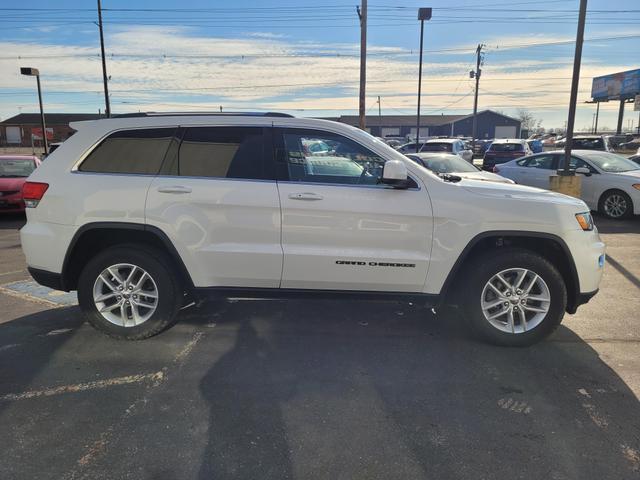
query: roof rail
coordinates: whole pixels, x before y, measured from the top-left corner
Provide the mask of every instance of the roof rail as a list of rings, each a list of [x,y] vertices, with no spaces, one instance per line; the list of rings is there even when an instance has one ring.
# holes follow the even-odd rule
[[[113,115],[114,118],[129,118],[144,117],[167,116],[249,116],[272,117],[293,117],[293,115],[279,112],[215,112],[143,112],[120,114]]]

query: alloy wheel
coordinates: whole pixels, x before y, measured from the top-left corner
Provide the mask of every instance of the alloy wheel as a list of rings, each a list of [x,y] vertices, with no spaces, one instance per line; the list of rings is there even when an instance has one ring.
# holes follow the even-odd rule
[[[159,297],[156,283],[150,274],[139,266],[125,263],[118,263],[105,268],[96,279],[93,290],[93,300],[96,308],[103,318],[116,325],[126,327],[135,327],[147,321],[156,311]]]
[[[511,268],[495,274],[484,286],[481,296],[481,306],[485,319],[495,328],[506,333],[519,334],[532,330],[542,322],[548,313],[551,303],[551,297],[549,289],[545,281],[539,275],[532,271],[524,268]]]
[[[604,207],[605,213],[609,216],[613,218],[619,218],[625,215],[627,210],[628,206],[626,199],[621,195],[615,193],[610,195],[605,199],[604,203]]]

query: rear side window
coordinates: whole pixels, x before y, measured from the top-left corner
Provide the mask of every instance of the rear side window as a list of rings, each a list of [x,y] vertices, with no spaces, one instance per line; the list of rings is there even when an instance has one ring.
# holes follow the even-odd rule
[[[526,159],[526,167],[533,168],[544,169],[549,170],[554,169],[554,155],[540,155],[538,156],[530,157]]]
[[[263,150],[264,142],[263,129],[259,127],[193,127],[186,129],[178,153],[177,159],[169,168],[166,174],[184,176],[225,178],[248,179],[265,179],[263,168]]]
[[[175,128],[157,128],[155,129],[145,129],[125,130],[112,133],[95,148],[84,161],[78,169],[83,172],[106,173],[135,174],[156,174],[159,170],[167,150],[175,133]]]

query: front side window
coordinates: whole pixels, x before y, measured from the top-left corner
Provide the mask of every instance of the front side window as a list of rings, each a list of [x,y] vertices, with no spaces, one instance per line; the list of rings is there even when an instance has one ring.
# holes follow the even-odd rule
[[[259,127],[189,127],[185,131],[176,157],[172,158],[163,170],[170,175],[200,177],[230,178],[241,179],[264,179],[263,166],[263,129]]]
[[[289,181],[348,184],[377,185],[382,175],[385,160],[356,142],[345,137],[327,132],[320,132],[305,130],[285,130],[282,136],[282,153],[279,160],[286,163]]]
[[[570,160],[570,170],[574,170],[578,168],[588,168],[591,173],[598,173],[592,166],[583,160],[579,158],[575,157],[572,156]]]
[[[175,130],[174,128],[157,128],[153,129],[146,129],[124,130],[113,133],[103,140],[87,157],[79,167],[79,171],[97,173],[136,174],[154,174],[158,173],[166,152],[173,138]]]

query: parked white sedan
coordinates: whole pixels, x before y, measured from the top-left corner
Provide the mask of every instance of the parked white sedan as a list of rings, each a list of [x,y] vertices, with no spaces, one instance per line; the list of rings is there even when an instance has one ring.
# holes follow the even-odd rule
[[[581,197],[591,210],[596,210],[610,218],[618,219],[640,214],[640,165],[622,156],[607,152],[584,150],[573,150],[570,167],[575,173],[583,175]],[[549,177],[563,166],[564,151],[551,151],[524,157],[496,166],[493,171],[520,184],[549,189]]]
[[[451,174],[468,179],[489,181],[514,184],[514,181],[491,172],[484,171],[458,156],[445,153],[416,153],[405,155],[418,164],[432,171],[437,174]]]

